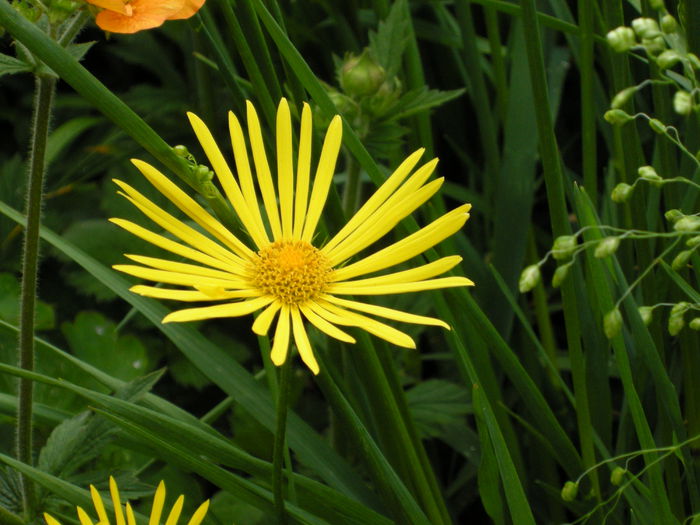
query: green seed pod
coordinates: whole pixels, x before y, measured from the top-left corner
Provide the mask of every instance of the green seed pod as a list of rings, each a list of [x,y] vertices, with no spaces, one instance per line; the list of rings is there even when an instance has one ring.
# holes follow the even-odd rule
[[[686,246],[690,247],[691,248],[700,245],[700,236],[696,236],[692,237],[686,241]]]
[[[670,14],[666,13],[661,19],[660,23],[662,31],[666,34],[673,34],[677,32],[679,27],[678,23],[674,17]]]
[[[629,100],[633,97],[637,90],[637,86],[633,86],[626,88],[616,94],[612,100],[611,105],[611,109],[618,109],[625,105]]]
[[[552,256],[557,260],[564,260],[570,258],[577,246],[577,241],[575,236],[571,235],[563,235],[565,236],[560,236],[555,239],[552,250]]]
[[[672,307],[668,323],[668,330],[670,335],[674,336],[678,335],[685,325],[684,314],[690,308],[690,304],[686,302],[679,302]]]
[[[604,118],[609,124],[614,125],[621,125],[626,123],[634,118],[626,112],[620,109],[610,109],[604,114]]]
[[[610,480],[611,484],[615,486],[619,486],[623,483],[627,470],[619,466],[616,466],[611,473]]]
[[[552,280],[552,286],[557,289],[562,283],[567,276],[571,265],[570,264],[566,264],[557,267],[553,275]]]
[[[667,220],[674,223],[685,216],[680,210],[676,209],[671,209],[667,211],[666,211],[664,215],[666,219]]]
[[[672,67],[682,59],[681,55],[673,50],[667,49],[660,53],[656,58],[656,62],[661,71]]]
[[[692,112],[693,108],[693,99],[692,95],[688,92],[683,90],[679,90],[674,94],[673,105],[675,112],[682,115],[688,115]]]
[[[695,331],[700,331],[700,317],[695,317],[688,323],[689,328]]]
[[[651,322],[653,318],[653,307],[649,306],[642,306],[638,308],[638,312],[644,324],[648,326]]]
[[[607,338],[611,339],[617,335],[618,335],[621,329],[623,321],[621,313],[618,308],[615,308],[606,314],[603,320],[603,324],[604,332]]]
[[[638,170],[638,174],[642,180],[644,180],[657,187],[661,186],[663,183],[663,177],[659,176],[655,169],[651,166],[641,166]]]
[[[564,485],[561,491],[561,497],[563,501],[569,502],[574,501],[576,498],[578,490],[578,483],[571,481],[567,481]]]
[[[649,125],[654,132],[658,134],[665,134],[666,130],[666,126],[659,120],[654,118],[649,120]]]
[[[346,94],[355,98],[370,96],[376,92],[385,80],[386,76],[385,70],[371,57],[368,49],[365,49],[360,56],[349,55],[345,60],[340,69],[339,76],[339,82],[341,87]]]
[[[540,270],[538,264],[534,264],[525,268],[521,274],[519,281],[519,289],[521,293],[525,293],[530,291],[540,282],[541,276]]]
[[[626,52],[637,44],[634,31],[632,28],[624,26],[620,26],[608,32],[606,36],[608,43],[613,50],[617,52]]]
[[[614,254],[617,250],[620,244],[620,238],[616,236],[610,236],[603,239],[597,246],[594,252],[594,257],[599,258],[604,258]]]
[[[674,226],[674,230],[681,232],[692,232],[696,231],[700,229],[700,217],[694,216],[684,216],[675,222]]]
[[[611,194],[611,198],[613,202],[619,203],[623,203],[627,201],[630,197],[633,191],[633,187],[626,183],[620,183],[616,185]]]
[[[674,271],[679,271],[687,266],[689,260],[692,255],[694,250],[686,250],[679,252],[673,260],[671,266]]]
[[[632,20],[631,25],[638,37],[646,39],[652,39],[661,35],[660,29],[655,19],[642,17]]]

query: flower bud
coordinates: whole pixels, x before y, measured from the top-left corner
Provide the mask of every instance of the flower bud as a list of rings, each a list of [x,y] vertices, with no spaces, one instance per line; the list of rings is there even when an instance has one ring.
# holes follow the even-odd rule
[[[538,264],[534,264],[525,268],[521,274],[519,281],[519,289],[521,293],[525,293],[530,291],[540,282],[541,276],[540,270]]]
[[[172,148],[175,154],[179,157],[183,158],[187,158],[191,155],[190,154],[186,146],[182,145],[177,145]]]
[[[671,209],[667,211],[666,211],[664,215],[666,219],[670,222],[674,223],[685,216],[680,210],[676,209]]]
[[[616,307],[605,315],[603,322],[604,333],[608,339],[612,339],[614,337],[619,334],[623,323],[622,316],[620,310]]]
[[[695,54],[690,52],[686,54],[686,58],[688,59],[691,64],[692,68],[697,70],[700,69],[700,58]]]
[[[574,251],[577,245],[576,237],[572,235],[563,235],[565,236],[560,236],[555,239],[552,250],[552,256],[557,260],[562,260],[570,258]]]
[[[688,323],[689,328],[695,331],[700,331],[700,317],[695,317]]]
[[[611,104],[611,108],[618,109],[625,105],[629,100],[633,97],[637,90],[637,86],[633,86],[626,88],[616,94],[612,100]]]
[[[700,245],[700,236],[696,236],[692,237],[686,241],[686,246],[692,248],[697,246]]]
[[[341,87],[346,94],[352,97],[365,97],[373,94],[380,88],[386,77],[385,71],[370,55],[366,48],[360,56],[347,56],[344,63],[341,67],[339,75],[339,82]]]
[[[675,111],[679,114],[684,115],[688,115],[692,112],[693,108],[693,99],[692,95],[688,92],[683,90],[679,90],[674,94],[673,105]]]
[[[563,501],[569,502],[574,501],[576,498],[578,490],[578,483],[571,481],[567,481],[564,485],[561,491],[561,497]]]
[[[680,252],[679,252],[673,260],[671,266],[673,270],[678,271],[686,267],[690,258],[695,250],[685,250]]]
[[[606,36],[608,43],[613,50],[617,52],[623,52],[627,51],[636,45],[636,41],[635,34],[632,28],[624,26],[620,26],[608,32]]]
[[[674,17],[670,14],[666,13],[661,19],[660,23],[662,31],[667,34],[672,34],[678,32],[678,23]]]
[[[557,267],[552,278],[552,286],[557,289],[562,283],[567,276],[571,265],[569,264],[565,264]]]
[[[668,323],[668,330],[671,336],[676,336],[680,332],[685,325],[684,314],[690,307],[690,303],[683,301],[674,305],[671,310]]]
[[[684,216],[675,222],[674,226],[674,230],[681,232],[692,232],[696,231],[700,229],[700,217],[694,216]]]
[[[657,187],[661,186],[663,183],[663,177],[659,176],[655,169],[651,166],[641,166],[638,170],[638,174],[642,180],[646,181]]]
[[[599,258],[604,258],[614,254],[617,250],[620,244],[620,238],[616,236],[610,236],[603,239],[597,246],[594,252],[594,257]]]
[[[682,59],[681,55],[677,52],[671,49],[667,49],[660,53],[656,58],[656,62],[661,71],[672,67]]]
[[[638,308],[638,312],[644,324],[648,326],[651,322],[653,317],[653,307],[649,306],[642,306]]]
[[[666,130],[666,126],[660,120],[653,118],[649,120],[649,125],[654,132],[658,134],[665,134]]]
[[[205,184],[203,183],[209,182],[213,179],[214,173],[207,166],[203,165],[198,165],[194,172],[196,179],[200,184]]]
[[[397,77],[393,77],[384,81],[375,94],[368,100],[366,105],[368,112],[378,117],[383,115],[392,109],[395,103],[400,97],[402,90],[402,85],[400,81]]]
[[[633,187],[626,183],[618,183],[613,190],[611,194],[611,198],[613,202],[619,203],[623,203],[627,201],[630,197],[633,191]]]
[[[623,483],[625,475],[627,472],[627,470],[617,465],[613,470],[610,477],[610,483],[615,486],[619,486]]]
[[[662,0],[649,0],[649,6],[654,10],[660,10],[665,9],[664,1]]]
[[[634,118],[626,112],[620,109],[612,109],[605,112],[604,118],[609,124],[614,125],[621,125],[626,123]]]
[[[658,24],[655,19],[642,17],[633,20],[631,24],[634,31],[640,38],[653,39],[661,34]]]
[[[663,37],[659,35],[653,38],[643,38],[641,43],[649,55],[653,56],[657,55],[666,49],[666,45],[665,41]]]

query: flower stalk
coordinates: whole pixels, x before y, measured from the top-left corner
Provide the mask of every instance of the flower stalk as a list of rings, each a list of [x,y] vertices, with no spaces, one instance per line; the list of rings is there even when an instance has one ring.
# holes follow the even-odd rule
[[[277,516],[277,524],[284,525],[287,523],[287,516],[285,506],[284,496],[283,477],[282,472],[286,448],[286,429],[289,399],[291,368],[291,358],[289,355],[286,360],[278,370],[278,393],[276,409],[276,428],[274,440],[272,481],[274,500],[275,512]]]

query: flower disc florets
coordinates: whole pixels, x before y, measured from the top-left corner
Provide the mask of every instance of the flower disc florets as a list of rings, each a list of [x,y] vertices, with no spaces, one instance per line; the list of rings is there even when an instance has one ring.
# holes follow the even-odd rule
[[[317,297],[326,288],[331,272],[331,268],[325,256],[317,249],[307,242],[306,241],[277,241],[260,250],[253,269],[253,282],[265,293],[273,296],[283,303],[289,305],[299,305]]]

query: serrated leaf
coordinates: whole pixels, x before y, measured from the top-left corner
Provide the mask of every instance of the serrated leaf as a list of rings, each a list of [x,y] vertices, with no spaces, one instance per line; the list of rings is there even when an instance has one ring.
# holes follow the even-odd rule
[[[463,89],[444,91],[429,89],[425,87],[409,91],[400,97],[395,106],[385,117],[388,120],[402,119],[441,105],[462,95],[466,91]]]
[[[70,55],[79,61],[84,57],[89,50],[97,41],[90,41],[88,42],[74,43],[67,46],[66,49]]]
[[[441,435],[443,425],[454,424],[462,421],[465,415],[471,411],[470,398],[469,393],[466,388],[460,385],[437,379],[423,382],[418,384],[411,389],[407,391],[406,395],[410,412],[419,430],[426,436],[435,437]]]
[[[20,479],[16,471],[4,468],[5,469],[0,469],[0,505],[11,512],[18,513],[22,513],[22,501]]]
[[[386,71],[388,77],[395,76],[401,65],[402,58],[410,33],[409,10],[405,0],[399,0],[394,2],[388,15],[383,21],[379,22],[377,32],[369,32],[369,43],[370,53]]]
[[[26,72],[30,72],[33,70],[33,66],[23,61],[13,57],[4,54],[0,54],[0,76],[8,74],[14,74]]]

